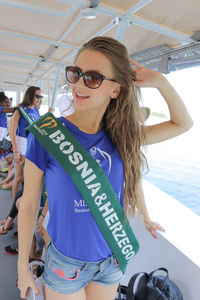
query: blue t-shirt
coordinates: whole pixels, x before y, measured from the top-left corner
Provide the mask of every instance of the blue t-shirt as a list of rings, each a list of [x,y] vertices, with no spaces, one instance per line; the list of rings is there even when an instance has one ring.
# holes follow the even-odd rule
[[[25,137],[26,139],[26,134],[25,130],[29,125],[29,124],[26,119],[25,119],[21,113],[20,112],[21,116],[19,120],[17,131],[16,135],[18,136]],[[34,121],[36,121],[40,116],[38,109],[35,107],[32,109],[28,107],[24,106],[22,106],[26,111],[32,119]]]
[[[42,146],[30,132],[28,139],[27,150],[25,156],[39,168],[45,172],[45,179],[49,204],[49,210],[50,216],[47,229],[50,236],[57,249],[63,254],[69,257],[85,261],[97,261],[108,257],[112,255],[111,251],[86,204],[76,187],[66,172],[61,166]],[[59,119],[63,124],[102,167],[110,182],[123,208],[123,198],[124,176],[123,162],[117,149],[111,142],[107,134],[103,129],[96,134],[88,134],[82,131],[71,122],[62,117]]]
[[[3,113],[2,110],[6,107],[0,107],[0,127],[7,128],[6,115],[6,113]]]

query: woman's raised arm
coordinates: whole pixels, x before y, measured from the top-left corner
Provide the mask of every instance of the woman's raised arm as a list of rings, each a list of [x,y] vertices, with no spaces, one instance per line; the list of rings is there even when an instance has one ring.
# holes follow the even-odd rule
[[[176,91],[168,81],[162,74],[158,72],[142,66],[132,59],[129,60],[135,65],[136,69],[133,69],[137,80],[132,82],[134,85],[140,87],[148,87],[157,88],[163,97],[168,107],[170,115],[170,120],[165,122],[145,127],[146,135],[146,144],[151,144],[160,142],[174,137],[183,133],[191,128],[193,124],[193,122],[182,100]]]

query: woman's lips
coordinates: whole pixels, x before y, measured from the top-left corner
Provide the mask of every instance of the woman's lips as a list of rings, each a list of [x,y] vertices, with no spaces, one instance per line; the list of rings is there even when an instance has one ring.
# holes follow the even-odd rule
[[[75,93],[75,97],[77,101],[83,101],[89,99],[89,96],[88,96],[81,94]]]

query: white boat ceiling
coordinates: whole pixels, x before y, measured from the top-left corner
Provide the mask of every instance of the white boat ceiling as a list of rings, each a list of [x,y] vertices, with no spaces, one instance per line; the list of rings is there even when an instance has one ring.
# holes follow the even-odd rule
[[[200,64],[200,0],[95,0],[91,1],[77,0],[0,0],[0,89],[6,90],[11,89],[25,88],[30,85],[43,85],[43,91],[55,88],[55,82],[60,90],[65,83],[64,66],[73,63],[74,56],[81,45],[92,37],[102,35],[114,37],[125,44],[130,54],[140,62],[165,73],[181,68]]]

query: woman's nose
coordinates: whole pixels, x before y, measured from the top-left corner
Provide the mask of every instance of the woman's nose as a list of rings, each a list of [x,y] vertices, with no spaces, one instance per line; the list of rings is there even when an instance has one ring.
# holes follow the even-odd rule
[[[74,84],[77,86],[85,86],[83,78],[83,76],[80,76],[79,80]]]

